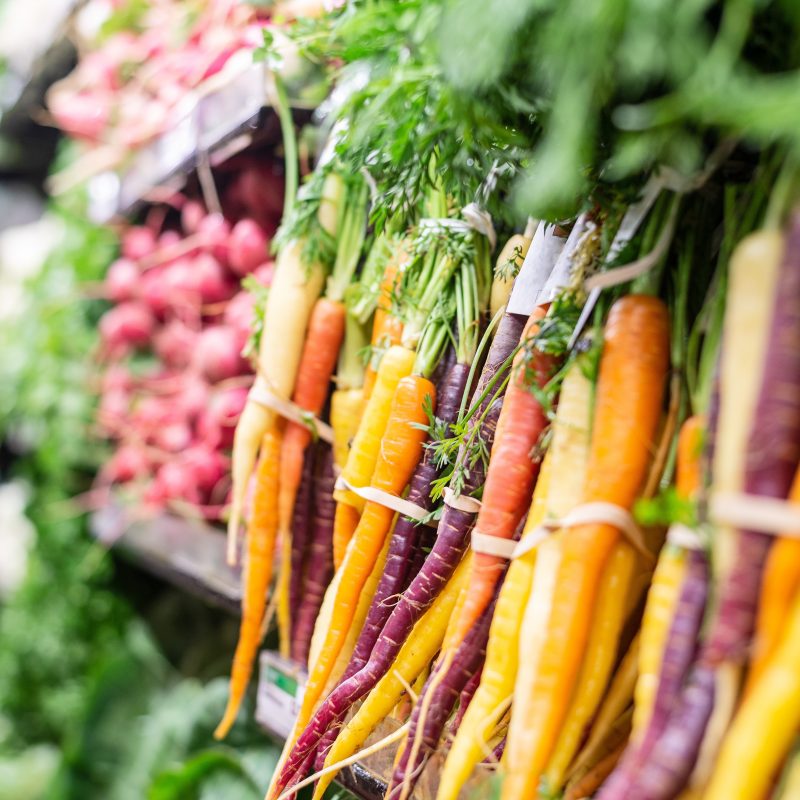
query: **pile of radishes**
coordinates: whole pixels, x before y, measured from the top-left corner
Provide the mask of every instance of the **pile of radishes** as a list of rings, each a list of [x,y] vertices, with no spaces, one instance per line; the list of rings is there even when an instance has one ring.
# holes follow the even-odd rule
[[[262,44],[262,29],[267,20],[260,18],[256,6],[234,0],[148,0],[144,3],[127,0],[90,0],[78,20],[89,20],[93,30],[87,31],[79,45],[81,57],[75,70],[65,79],[54,85],[48,93],[47,105],[58,126],[71,135],[89,142],[119,145],[126,149],[138,147],[174,125],[186,112],[185,100],[191,92],[225,68],[233,55],[244,50],[242,57],[250,64],[252,50]]]
[[[244,353],[253,327],[256,292],[242,288],[242,279],[249,275],[251,289],[270,285],[273,266],[268,256],[270,240],[278,222],[281,198],[278,194],[270,217],[261,205],[258,222],[250,216],[227,218],[219,213],[208,213],[199,201],[180,197],[174,203],[178,210],[150,214],[146,223],[126,228],[121,239],[121,256],[109,266],[101,294],[114,304],[100,319],[100,359],[103,366],[97,419],[103,434],[115,441],[115,452],[100,475],[103,485],[122,484],[149,509],[191,510],[209,518],[218,518],[228,499],[228,456],[234,429],[252,381],[252,367]],[[238,174],[230,183],[226,198],[237,184]]]

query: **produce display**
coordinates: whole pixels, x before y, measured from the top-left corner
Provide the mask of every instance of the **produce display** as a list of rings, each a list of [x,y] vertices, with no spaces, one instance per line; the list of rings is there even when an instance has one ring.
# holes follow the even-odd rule
[[[121,256],[110,265],[100,293],[114,304],[99,320],[101,376],[97,418],[101,431],[115,441],[115,451],[98,478],[105,485],[111,484],[150,513],[168,508],[217,520],[225,507],[228,491],[229,454],[236,424],[254,377],[247,353],[252,351],[256,306],[268,292],[274,268],[267,251],[281,211],[283,188],[277,167],[262,160],[254,164],[244,155],[224,175],[223,212],[207,212],[201,201],[178,194],[170,207],[155,207],[144,224],[129,227],[121,236]],[[256,182],[261,188],[255,195],[241,189]]]
[[[345,767],[385,747],[391,753],[386,798],[483,796],[615,800],[791,800],[800,790],[800,515],[800,173],[796,119],[798,55],[785,33],[800,34],[800,19],[789,3],[710,3],[674,10],[668,2],[584,4],[376,1],[328,4],[327,13],[281,27],[303,58],[326,68],[336,88],[314,119],[321,147],[282,118],[285,199],[275,155],[248,152],[220,167],[221,214],[183,195],[126,230],[102,291],[113,305],[99,321],[105,367],[97,421],[119,446],[99,477],[143,498],[146,506],[200,514],[226,526],[226,558],[242,568],[242,610],[226,708],[213,736],[224,741],[240,716],[265,632],[276,622],[282,657],[308,673],[295,718],[265,798],[285,800],[311,784],[318,800]],[[284,52],[252,9],[215,3],[198,11],[174,56],[178,63],[153,100],[166,121],[174,86],[192,87],[244,47],[279,73]],[[126,123],[106,112],[88,137],[114,136]],[[149,6],[138,48],[159,14]],[[203,75],[180,69],[205,55]]]

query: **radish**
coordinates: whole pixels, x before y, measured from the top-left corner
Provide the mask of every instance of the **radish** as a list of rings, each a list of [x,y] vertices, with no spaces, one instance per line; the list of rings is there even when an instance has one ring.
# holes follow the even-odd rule
[[[216,392],[212,397],[206,410],[200,415],[197,425],[197,433],[202,442],[213,447],[231,448],[235,426],[247,400],[247,389],[239,387]]]
[[[230,300],[225,309],[223,320],[225,325],[236,332],[240,346],[240,350],[244,348],[250,335],[254,317],[255,297],[250,291],[240,291]]]
[[[114,391],[120,391],[125,393],[131,390],[133,386],[133,379],[129,370],[124,366],[120,364],[113,364],[108,367],[102,377],[102,391],[106,393]]]
[[[200,222],[198,226],[197,232],[204,235],[207,243],[206,247],[220,262],[227,262],[229,247],[230,225],[226,219],[219,213],[212,213],[203,218]]]
[[[200,224],[207,214],[201,202],[194,200],[189,200],[185,202],[181,211],[181,225],[184,233],[189,234],[197,232]]]
[[[116,432],[126,421],[129,415],[130,403],[130,399],[129,395],[126,391],[119,389],[114,389],[104,393],[101,398],[97,415],[100,425],[112,433]]]
[[[151,339],[155,325],[155,321],[151,312],[145,305],[133,302],[126,302],[111,309],[102,316],[99,323],[100,336],[109,352],[114,353],[124,353],[131,347],[135,348],[146,345]]]
[[[208,405],[210,390],[208,384],[199,376],[190,374],[184,377],[184,384],[175,402],[181,409],[188,419],[194,419],[200,416]]]
[[[231,269],[239,275],[244,275],[252,271],[262,263],[267,252],[268,243],[264,232],[254,220],[245,218],[236,223],[232,230],[229,241],[229,262]]]
[[[132,226],[122,236],[121,248],[123,256],[134,261],[138,261],[152,254],[156,249],[156,235],[151,229],[145,226]]]
[[[74,136],[92,141],[101,139],[109,123],[110,111],[113,101],[112,96],[108,92],[76,93],[60,90],[49,94],[48,103],[50,111],[58,124],[62,129]]]
[[[192,438],[192,433],[188,424],[181,419],[177,418],[167,424],[156,428],[153,437],[153,443],[161,449],[169,453],[178,453],[184,450],[191,444]]]
[[[146,476],[150,469],[150,461],[142,448],[131,444],[124,444],[117,450],[103,468],[102,477],[110,483],[118,482],[125,483]]]
[[[195,257],[192,263],[194,283],[204,304],[212,304],[221,302],[230,299],[236,290],[236,286],[228,277],[228,273],[219,261],[212,255],[208,253],[201,253]]]
[[[127,258],[120,258],[113,262],[108,269],[104,285],[106,298],[117,303],[135,299],[138,290],[141,273],[135,262]]]
[[[179,320],[175,319],[169,322],[157,332],[154,338],[154,351],[165,364],[176,369],[184,368],[190,364],[194,350],[197,343],[198,333]]]
[[[132,417],[133,424],[149,439],[158,428],[166,425],[175,418],[176,412],[172,401],[162,397],[154,396],[146,396],[139,400]]]
[[[265,286],[271,286],[275,270],[275,261],[267,261],[254,269],[252,274],[258,282]]]
[[[203,331],[199,336],[193,362],[196,369],[212,383],[247,373],[250,369],[247,361],[242,357],[239,337],[236,331],[230,328],[222,326],[212,326]]]
[[[178,460],[165,462],[158,470],[152,488],[151,496],[153,500],[164,502],[171,500],[184,500],[196,505],[200,504],[201,497],[193,476]]]
[[[224,477],[228,469],[227,461],[219,452],[207,444],[198,443],[187,449],[181,459],[187,469],[193,476],[199,488],[204,492],[210,492]]]

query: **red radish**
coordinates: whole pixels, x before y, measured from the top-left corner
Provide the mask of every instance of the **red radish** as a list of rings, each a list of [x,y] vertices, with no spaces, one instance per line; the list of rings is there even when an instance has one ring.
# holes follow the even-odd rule
[[[203,442],[215,447],[229,448],[232,444],[235,426],[244,407],[247,397],[247,389],[239,387],[216,392],[212,397],[207,409],[201,414],[197,424],[197,434]]]
[[[109,482],[128,482],[147,475],[150,469],[150,461],[142,448],[131,444],[124,444],[114,453],[103,469],[103,478]]]
[[[166,313],[168,306],[168,301],[164,286],[164,275],[165,267],[159,266],[148,270],[143,273],[141,277],[141,296],[142,300],[153,313],[160,318]]]
[[[109,51],[103,50],[85,53],[81,58],[80,71],[90,87],[104,89],[113,91],[119,89],[119,82],[118,65]]]
[[[165,364],[178,369],[188,366],[191,361],[198,337],[197,332],[175,318],[169,322],[157,332],[154,338],[154,351]]]
[[[133,386],[133,379],[129,370],[124,366],[120,364],[114,364],[109,366],[102,377],[102,391],[106,393],[119,390],[117,391],[128,392]]]
[[[174,250],[183,238],[179,232],[174,230],[166,230],[159,235],[157,242],[157,253],[166,257],[162,263],[166,264],[173,263],[186,253],[181,254],[181,256],[169,257],[169,253]]]
[[[50,111],[58,124],[61,128],[74,136],[92,141],[97,141],[101,138],[108,124],[113,100],[110,93],[93,92],[89,93],[76,93],[59,91],[50,93],[48,103]]]
[[[275,261],[267,261],[254,269],[252,273],[258,282],[265,286],[269,286],[271,285],[275,269]]]
[[[115,353],[125,352],[130,347],[139,347],[148,343],[153,333],[155,321],[151,312],[145,305],[133,302],[126,302],[115,307],[106,312],[100,320],[99,327],[101,338],[109,351]]]
[[[207,383],[200,376],[188,375],[184,379],[184,384],[176,401],[183,413],[190,419],[195,419],[205,410],[208,404],[210,391]]]
[[[215,257],[208,253],[200,253],[192,262],[194,283],[204,304],[215,304],[230,299],[237,289],[234,283],[229,280],[227,271]]]
[[[109,266],[104,285],[106,298],[114,302],[119,303],[134,299],[137,294],[141,273],[135,262],[126,258],[119,258]]]
[[[191,234],[197,232],[200,224],[207,214],[201,202],[194,200],[187,200],[181,211],[181,225],[185,234]]]
[[[223,478],[227,471],[227,460],[217,451],[206,444],[196,444],[186,450],[181,459],[194,478],[199,488],[205,492],[210,492]]]
[[[154,431],[153,441],[156,446],[165,451],[171,453],[179,453],[187,448],[190,444],[192,440],[192,433],[188,424],[182,420],[177,418],[164,426],[160,426]]]
[[[199,337],[194,357],[194,366],[212,383],[247,373],[249,369],[247,361],[242,357],[239,338],[235,330],[222,326],[212,326],[203,331]]]
[[[200,504],[201,497],[193,475],[188,471],[184,467],[178,460],[166,462],[158,469],[153,486],[153,492],[156,499],[160,498],[162,501],[175,500],[183,500],[195,504]]]
[[[197,232],[205,236],[207,243],[206,247],[219,261],[226,262],[228,257],[230,229],[230,225],[226,219],[219,213],[212,213],[203,218],[198,226]]]
[[[249,337],[252,327],[254,314],[255,298],[250,291],[240,291],[230,300],[225,309],[223,320],[225,325],[234,330],[239,338],[240,349],[244,347]]]
[[[267,239],[262,229],[254,220],[245,218],[236,223],[232,230],[229,240],[229,262],[231,269],[239,275],[244,275],[252,271],[262,263],[267,253]]]
[[[152,254],[156,248],[156,235],[151,229],[145,226],[132,226],[122,236],[121,248],[123,256],[134,261],[138,261]]]
[[[119,389],[114,389],[104,393],[100,401],[97,415],[99,423],[105,428],[111,432],[116,432],[125,422],[128,418],[130,407],[130,397],[126,391]]]
[[[152,434],[159,428],[167,424],[174,419],[176,413],[172,401],[163,397],[153,396],[147,396],[140,399],[132,416],[132,420],[139,430],[148,436]]]

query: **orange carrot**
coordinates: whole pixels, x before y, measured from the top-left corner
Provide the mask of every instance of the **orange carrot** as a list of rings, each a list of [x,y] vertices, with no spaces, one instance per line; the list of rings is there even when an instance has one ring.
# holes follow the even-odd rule
[[[751,663],[745,687],[745,695],[749,694],[755,685],[781,640],[791,606],[800,586],[800,540],[788,537],[781,537],[775,542],[769,554],[762,583]],[[789,497],[789,502],[800,503],[800,470],[797,471]]]
[[[224,739],[234,722],[252,674],[253,663],[260,641],[261,626],[266,606],[266,599],[273,568],[273,555],[278,524],[277,502],[279,453],[281,444],[280,428],[270,428],[262,439],[260,459],[256,475],[256,486],[254,498],[254,511],[248,524],[247,537],[247,550],[242,601],[242,614],[239,637],[232,664],[228,702],[222,720],[213,734],[216,739]]]
[[[391,312],[392,302],[392,296],[405,264],[405,254],[401,244],[397,252],[388,260],[380,287],[380,291],[374,316],[371,343],[373,353],[367,365],[364,378],[364,401],[368,400],[375,383],[381,352],[392,345],[399,345],[402,339],[403,325],[402,321]]]
[[[652,445],[660,417],[669,350],[668,313],[664,304],[653,296],[629,295],[616,302],[609,313],[599,376],[587,481],[584,502],[608,502],[630,509],[646,476]],[[564,538],[555,594],[541,657],[522,714],[516,696],[506,750],[507,772],[502,793],[503,800],[535,796],[540,777],[553,748],[567,710],[584,653],[601,576],[620,532],[609,524],[588,523],[568,529]]]
[[[341,577],[328,631],[308,681],[301,709],[295,724],[295,732],[301,731],[308,721],[328,678],[351,624],[362,588],[369,575],[380,552],[394,515],[392,510],[378,503],[366,502],[351,544],[347,549],[340,571]],[[403,377],[398,383],[371,483],[372,486],[392,494],[399,495],[409,480],[422,454],[422,446],[426,436],[425,426],[427,422],[425,407],[426,396],[435,403],[435,387],[430,381],[419,375]]]
[[[330,381],[344,334],[345,312],[344,304],[321,297],[316,303],[312,312],[292,398],[296,405],[315,416],[321,412],[330,387]],[[282,535],[290,530],[296,494],[302,474],[304,452],[314,435],[307,426],[291,421],[286,424],[280,455],[280,488],[278,498],[279,528]]]
[[[344,558],[347,547],[358,525],[360,513],[355,507],[340,501],[336,506],[333,534],[333,556],[334,566],[337,570]]]
[[[547,417],[534,390],[534,384],[542,389],[552,375],[554,359],[535,349],[529,352],[533,339],[546,312],[539,306],[531,315],[522,336],[523,346],[514,359],[512,380],[506,392],[491,453],[483,495],[482,504],[474,529],[483,534],[505,539],[511,538],[530,502],[530,498],[539,469],[539,461],[532,458],[532,453],[547,423]],[[491,601],[497,582],[507,565],[507,560],[477,551],[474,556],[468,585],[451,640],[457,647]]]

